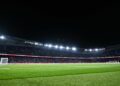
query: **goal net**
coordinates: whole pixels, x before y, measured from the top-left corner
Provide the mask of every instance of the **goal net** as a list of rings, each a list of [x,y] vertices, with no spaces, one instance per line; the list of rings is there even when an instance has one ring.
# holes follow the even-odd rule
[[[8,58],[1,58],[0,61],[1,64],[7,64],[8,62]]]

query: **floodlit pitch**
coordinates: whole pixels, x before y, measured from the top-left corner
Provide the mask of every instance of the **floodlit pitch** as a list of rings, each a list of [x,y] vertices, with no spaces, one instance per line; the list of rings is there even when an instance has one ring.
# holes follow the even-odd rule
[[[78,63],[62,64],[56,63],[58,64],[1,64],[0,67],[0,86],[24,86],[22,85],[27,86],[120,86],[120,64],[118,63],[85,63],[87,64],[83,63],[82,64]]]

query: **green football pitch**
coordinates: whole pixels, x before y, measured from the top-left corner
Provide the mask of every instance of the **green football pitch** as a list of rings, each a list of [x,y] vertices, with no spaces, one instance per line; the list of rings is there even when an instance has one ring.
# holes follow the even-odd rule
[[[55,64],[0,64],[0,86],[120,86],[120,64],[118,63],[67,63],[57,63]]]

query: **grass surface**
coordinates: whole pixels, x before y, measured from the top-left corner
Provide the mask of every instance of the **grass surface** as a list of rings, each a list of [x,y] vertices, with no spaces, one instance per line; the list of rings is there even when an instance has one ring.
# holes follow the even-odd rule
[[[0,65],[0,86],[120,86],[120,64],[108,63],[107,64],[103,63],[94,63],[90,64],[14,64],[4,65]]]

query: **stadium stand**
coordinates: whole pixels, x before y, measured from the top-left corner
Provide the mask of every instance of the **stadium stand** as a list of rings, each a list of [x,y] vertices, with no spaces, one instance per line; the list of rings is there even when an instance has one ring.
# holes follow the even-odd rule
[[[70,51],[61,50],[51,49],[41,46],[32,45],[28,43],[26,43],[26,40],[18,38],[6,36],[7,38],[7,40],[0,40],[0,58],[8,58],[8,62],[11,63],[46,63],[50,62],[55,63],[61,62],[66,63],[86,62],[109,62],[113,61],[120,62],[120,45],[110,46],[111,47],[106,47],[104,51],[98,52],[89,52],[83,51],[86,49],[82,48],[78,48],[78,50],[76,52]],[[33,40],[32,43],[35,43]]]

